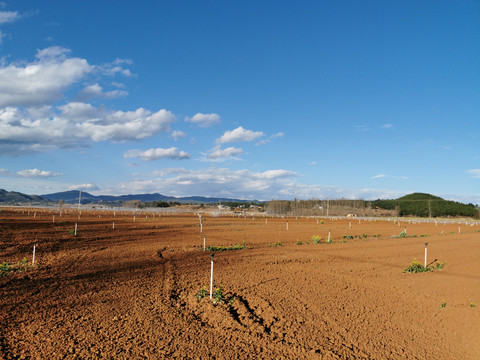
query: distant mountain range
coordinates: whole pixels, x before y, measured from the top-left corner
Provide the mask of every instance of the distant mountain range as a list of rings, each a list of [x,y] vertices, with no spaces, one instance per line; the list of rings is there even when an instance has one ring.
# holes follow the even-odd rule
[[[97,196],[81,191],[81,204],[93,204],[95,203],[109,205],[119,205],[125,201],[138,200],[144,202],[160,201],[186,203],[203,203],[234,202],[258,202],[249,200],[224,198],[204,197],[199,196],[181,197],[166,196],[158,193],[150,194],[122,195],[118,196],[104,195]],[[0,188],[0,203],[7,203],[11,204],[20,203],[43,204],[54,202],[55,203],[62,200],[66,203],[73,204],[78,204],[80,191],[76,190],[47,194],[39,196],[35,195],[29,195],[17,192],[9,192]]]

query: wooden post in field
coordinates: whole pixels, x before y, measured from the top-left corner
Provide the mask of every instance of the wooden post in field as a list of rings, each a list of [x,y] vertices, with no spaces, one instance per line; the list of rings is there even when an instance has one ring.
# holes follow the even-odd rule
[[[327,242],[328,243],[332,242],[331,241],[331,230],[329,229],[328,237]]]
[[[207,250],[206,249],[206,240],[205,235],[204,233],[203,240],[203,251]]]
[[[77,236],[77,223],[76,221],[75,226],[74,235]]]
[[[349,227],[351,230],[352,226],[351,221],[349,221]]]
[[[52,222],[55,223],[55,215],[53,215],[53,219]]]
[[[112,223],[112,228],[115,229],[115,222]]]
[[[286,223],[286,229],[288,232],[288,220]]]
[[[458,233],[460,234],[461,233],[460,224],[458,227]]]
[[[34,242],[33,250],[32,265],[36,264],[35,263],[35,258],[36,246],[36,242]]]
[[[210,286],[210,299],[212,299],[213,287],[213,263],[214,255],[212,252],[211,257],[211,269]]]

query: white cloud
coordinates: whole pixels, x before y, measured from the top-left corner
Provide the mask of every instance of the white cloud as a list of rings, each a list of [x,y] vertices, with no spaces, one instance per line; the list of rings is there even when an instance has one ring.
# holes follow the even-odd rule
[[[265,139],[260,141],[256,143],[255,142],[255,146],[261,146],[269,143],[272,141],[269,139]]]
[[[33,177],[46,178],[60,176],[64,174],[60,173],[56,173],[49,171],[40,170],[35,168],[36,169],[27,169],[19,171],[16,173],[18,176],[25,177]]]
[[[241,126],[231,131],[226,131],[218,140],[217,138],[217,143],[224,144],[222,143],[237,142],[251,141],[256,139],[265,135],[263,132],[256,132],[249,130],[245,129]]]
[[[313,161],[309,163],[309,165],[314,166],[318,163],[315,161]]]
[[[474,178],[480,178],[480,169],[469,169],[471,170],[467,170],[467,173],[471,174]]]
[[[176,141],[180,138],[185,137],[186,135],[183,131],[176,130],[172,131],[172,132],[170,136]]]
[[[380,127],[383,129],[389,129],[393,127],[394,126],[390,123],[385,123],[387,124],[384,124]]]
[[[164,169],[154,172],[155,179],[139,179],[132,182],[124,183],[120,184],[118,192],[122,194],[126,190],[139,193],[153,191],[173,195],[184,196],[195,195],[212,196],[239,197],[247,199],[268,199],[271,194],[277,194],[285,182],[296,174],[287,170],[268,170],[264,172],[254,172],[247,170],[232,170],[224,168],[217,168],[213,167],[206,169],[191,170],[183,168]]]
[[[177,120],[175,115],[168,111],[163,109],[153,113],[148,110],[141,108],[131,111],[108,111],[102,107],[96,108],[89,104],[76,102],[57,107],[60,113],[54,113],[51,108],[46,107],[37,111],[35,115],[43,115],[39,117],[33,117],[29,111],[23,111],[18,108],[12,107],[0,108],[0,153],[14,153],[42,151],[58,148],[69,148],[87,145],[89,141],[97,142],[106,140],[119,141],[137,140],[150,137],[158,133],[170,131],[170,124]]]
[[[211,152],[208,154],[207,158],[213,160],[224,160],[227,158],[233,158],[242,154],[243,150],[239,148],[231,147],[229,147],[224,149],[216,148]]]
[[[406,176],[398,176],[382,174],[377,174],[379,175],[372,176],[371,179],[388,178],[399,179],[406,180],[410,179]]]
[[[181,168],[167,168],[156,171],[149,176],[141,177],[138,173],[136,180],[119,184],[116,192],[120,194],[127,192],[134,193],[159,192],[166,195],[183,196],[199,195],[217,197],[217,196],[235,198],[264,200],[301,198],[332,199],[344,198],[349,199],[361,199],[394,198],[410,193],[380,189],[350,189],[337,186],[330,186],[303,184],[296,181],[297,173],[283,169],[269,170],[261,172],[255,172],[248,170],[233,170],[225,168],[210,167],[212,168],[192,170]]]
[[[85,59],[77,58],[65,58],[69,50],[56,46],[37,51],[37,60],[31,63],[24,65],[16,65],[12,64],[0,66],[0,106],[27,106],[31,105],[35,106],[49,104],[60,99],[64,90],[92,71],[93,69]]]
[[[279,137],[283,137],[284,135],[284,133],[283,132],[279,132],[275,134],[274,134],[269,137],[269,139],[265,139],[260,141],[256,143],[255,142],[255,146],[261,146],[267,144],[271,142],[271,139],[274,139]]]
[[[7,174],[7,175],[11,173],[11,171],[7,169],[1,168],[0,169],[0,175],[3,174],[3,175]]]
[[[185,120],[187,122],[191,122],[198,125],[198,126],[206,128],[216,124],[219,124],[221,118],[218,114],[214,113],[202,114],[204,113],[198,113],[191,117],[186,117]]]
[[[78,96],[78,100],[83,102],[89,100],[93,98],[112,99],[120,97],[128,96],[128,92],[123,90],[115,90],[104,92],[101,86],[97,83],[87,86],[80,92]]]
[[[191,155],[183,151],[179,151],[175,146],[170,148],[166,149],[161,148],[151,149],[145,151],[139,150],[130,150],[124,153],[124,158],[133,158],[138,157],[145,161],[157,160],[162,159],[177,159],[175,160],[189,159]]]
[[[73,185],[69,187],[69,190],[73,190],[90,191],[94,191],[102,189],[98,186],[94,184],[90,183],[86,183],[86,184]]]
[[[0,11],[0,25],[5,23],[12,22],[17,20],[21,17],[18,12],[14,11]]]

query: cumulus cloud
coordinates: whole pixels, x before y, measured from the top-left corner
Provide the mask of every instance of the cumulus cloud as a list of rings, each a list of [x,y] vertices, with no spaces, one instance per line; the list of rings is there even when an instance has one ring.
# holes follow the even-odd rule
[[[34,168],[36,169],[27,169],[19,171],[15,174],[22,177],[37,178],[47,178],[59,176],[64,175],[61,173],[56,173],[49,171],[41,170]]]
[[[24,65],[7,64],[0,67],[0,106],[37,106],[51,103],[60,99],[64,90],[85,76],[93,70],[93,67],[88,64],[87,60],[79,58],[66,58],[70,50],[55,46],[38,51],[36,56],[37,60],[31,63]]]
[[[86,184],[73,185],[69,187],[69,190],[73,190],[90,191],[94,191],[102,189],[98,186],[94,184],[90,183],[86,183]]]
[[[472,176],[476,178],[480,178],[480,169],[469,169],[471,170],[467,170],[467,173],[471,174]]]
[[[216,124],[219,124],[221,118],[218,114],[214,113],[202,114],[204,113],[198,113],[191,117],[186,117],[185,120],[187,122],[191,122],[198,125],[198,126],[206,128]]]
[[[385,123],[387,124],[384,124],[380,127],[383,129],[389,129],[393,127],[394,126],[390,123]]]
[[[256,139],[265,135],[263,132],[256,132],[249,130],[245,129],[241,126],[231,131],[227,131],[219,138],[216,141],[221,144],[233,142],[242,142],[251,141]]]
[[[216,148],[211,152],[207,155],[207,159],[214,160],[224,160],[229,158],[233,158],[242,154],[243,150],[239,148],[231,147],[229,147],[224,149]]]
[[[186,136],[186,135],[183,131],[176,130],[172,131],[172,132],[170,136],[176,141],[181,138]]]
[[[350,189],[337,186],[330,186],[303,184],[296,181],[298,175],[294,172],[283,169],[268,170],[261,172],[256,172],[248,170],[234,170],[223,168],[212,167],[205,169],[165,168],[154,172],[149,176],[142,177],[138,173],[137,180],[130,182],[121,183],[116,191],[121,194],[127,192],[134,193],[157,192],[177,196],[187,196],[196,195],[217,197],[217,196],[247,199],[268,200],[275,199],[312,198],[321,199],[334,198],[361,199],[396,198],[409,192],[402,192],[379,189]]]
[[[57,148],[69,148],[85,145],[85,142],[92,141],[96,142],[108,140],[117,142],[122,141],[137,140],[149,137],[155,134],[169,131],[171,122],[177,121],[175,115],[168,111],[163,109],[153,113],[148,110],[141,108],[131,111],[108,111],[102,107],[97,108],[89,104],[74,102],[58,107],[59,113],[53,112],[51,108],[46,108],[36,113],[42,117],[35,117],[28,111],[13,107],[0,108],[0,153],[30,152],[47,150]]]
[[[127,96],[129,92],[122,90],[115,90],[104,92],[101,86],[97,83],[90,85],[85,87],[79,94],[77,99],[82,102],[87,101],[93,98],[108,99],[112,99]]]
[[[152,179],[139,179],[132,182],[124,183],[120,184],[118,192],[121,193],[128,190],[140,193],[153,191],[182,196],[196,195],[211,196],[240,197],[247,199],[268,199],[273,194],[278,194],[279,190],[282,189],[286,181],[290,181],[296,174],[287,170],[269,170],[262,172],[254,172],[247,170],[232,170],[225,168],[220,168],[212,167],[212,168],[192,170],[183,168],[178,168],[162,169],[155,172]]]
[[[188,159],[192,156],[184,151],[179,151],[176,147],[172,147],[167,149],[161,148],[153,148],[145,151],[139,150],[130,150],[124,153],[124,158],[133,158],[138,157],[145,161],[149,161],[163,159],[173,159],[177,160]]]

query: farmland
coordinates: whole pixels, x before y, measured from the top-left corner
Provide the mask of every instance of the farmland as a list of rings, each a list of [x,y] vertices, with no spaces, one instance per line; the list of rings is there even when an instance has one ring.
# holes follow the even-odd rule
[[[394,219],[324,218],[202,215],[202,228],[197,214],[83,210],[80,215],[75,209],[3,208],[0,212],[0,261],[14,266],[25,258],[31,263],[34,242],[36,247],[36,265],[0,274],[0,359],[160,358],[371,359],[479,359],[480,355],[480,229],[478,221],[425,221]],[[197,295],[205,287],[209,292],[211,252],[203,251],[204,236],[207,248],[232,250],[214,252],[214,289],[223,288],[223,301],[214,306],[207,296],[199,300]],[[414,274],[402,272],[415,258],[423,263],[426,241],[428,245],[428,262],[446,262],[444,269]],[[330,232],[332,243],[326,243]]]

